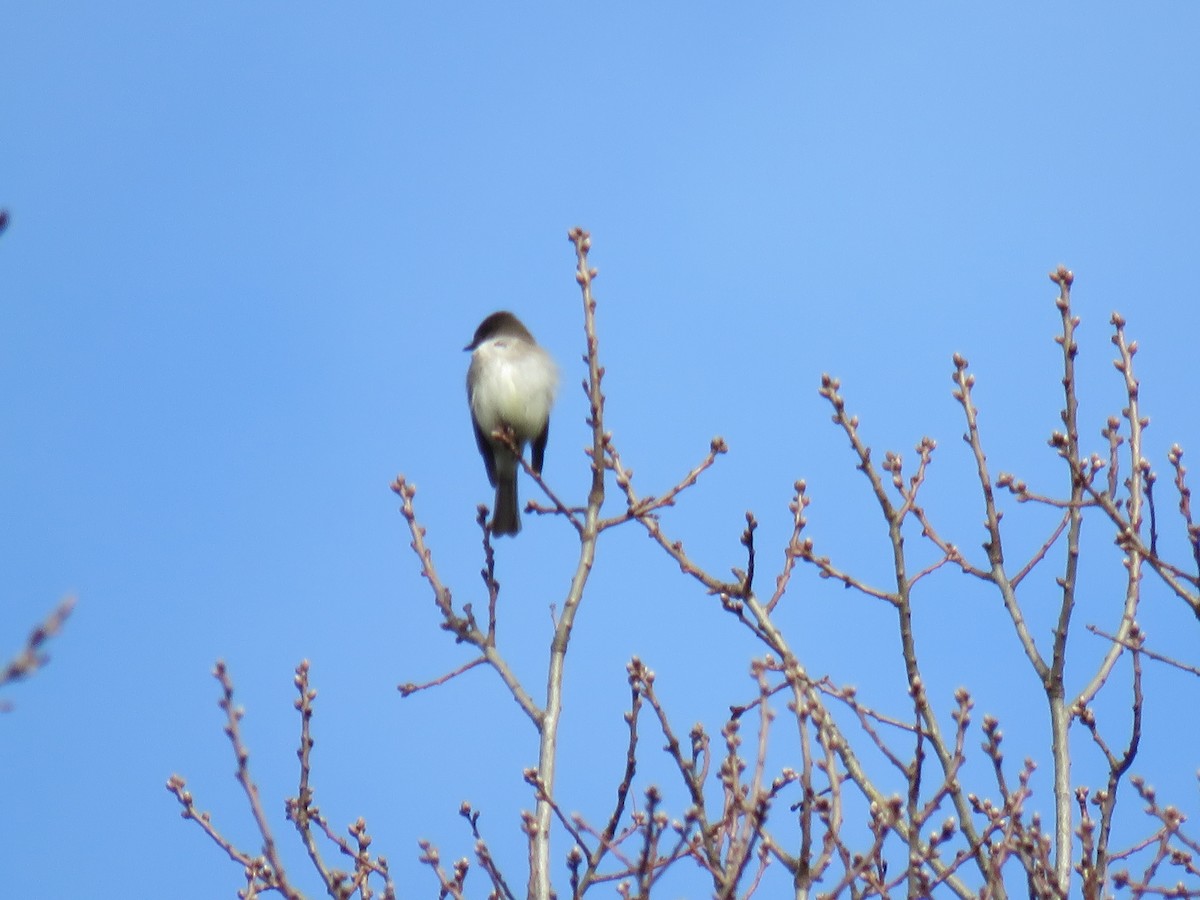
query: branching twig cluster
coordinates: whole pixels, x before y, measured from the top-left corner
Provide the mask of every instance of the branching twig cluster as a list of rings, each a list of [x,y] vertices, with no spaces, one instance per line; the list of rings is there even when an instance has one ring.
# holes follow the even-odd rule
[[[361,816],[347,828],[348,837],[337,833],[315,803],[310,785],[312,738],[310,728],[316,691],[309,686],[309,665],[306,660],[296,668],[295,683],[299,695],[294,705],[300,714],[301,725],[298,751],[299,769],[297,795],[286,800],[286,815],[298,832],[312,866],[330,897],[342,900],[351,898],[395,900],[396,894],[385,857],[371,854],[371,837]],[[235,862],[241,866],[245,884],[237,896],[247,900],[275,892],[290,900],[299,900],[305,896],[288,875],[256,783],[249,770],[249,751],[243,739],[240,724],[245,712],[234,704],[234,685],[224,662],[217,662],[214,673],[223,690],[219,704],[226,717],[225,733],[230,741],[237,765],[236,773],[262,843],[255,851],[238,848],[216,827],[209,812],[198,809],[184,778],[172,774],[166,786],[182,806],[182,817],[193,821]],[[338,868],[323,857],[318,840],[318,832],[346,861],[350,868]],[[382,883],[382,890],[372,886],[371,878]]]
[[[938,445],[928,436],[917,443],[915,469],[894,452],[876,459],[833,376],[823,376],[819,390],[868,485],[889,543],[891,576],[883,584],[867,580],[818,550],[807,534],[808,485],[798,480],[790,505],[791,529],[769,596],[758,594],[757,519],[748,512],[741,542],[746,561],[726,579],[700,565],[660,518],[729,448],[717,436],[702,460],[662,493],[642,495],[605,422],[588,233],[571,231],[584,310],[591,473],[586,505],[571,508],[526,465],[550,505],[529,504],[530,511],[566,519],[581,545],[548,648],[545,695],[525,687],[506,657],[497,632],[499,585],[485,508],[479,509],[487,622],[468,603],[458,608],[437,569],[414,503],[415,487],[401,475],[393,485],[444,630],[472,649],[471,659],[431,681],[400,685],[405,696],[431,689],[476,668],[491,669],[508,690],[537,735],[538,763],[524,772],[534,799],[522,822],[528,845],[527,897],[548,900],[553,894],[552,832],[567,836],[566,877],[572,899],[608,884],[622,897],[648,897],[667,872],[689,865],[709,882],[714,898],[750,898],[780,868],[796,895],[1007,897],[1012,890],[1043,898],[1067,897],[1076,875],[1085,898],[1120,890],[1132,896],[1200,896],[1195,844],[1178,809],[1159,806],[1151,789],[1131,774],[1143,736],[1143,662],[1150,658],[1200,675],[1200,669],[1149,650],[1136,618],[1147,568],[1200,617],[1200,525],[1194,523],[1181,448],[1169,454],[1191,559],[1186,566],[1168,562],[1160,550],[1152,468],[1143,455],[1144,416],[1123,319],[1112,318],[1126,405],[1103,429],[1104,453],[1083,450],[1076,369],[1078,318],[1071,312],[1072,273],[1056,270],[1064,394],[1061,423],[1048,442],[1063,464],[1060,489],[1037,491],[1013,474],[992,475],[966,357],[953,356],[954,398],[962,410],[984,524],[982,556],[965,552],[944,534],[920,496]],[[750,668],[755,694],[731,710],[717,740],[699,724],[681,737],[656,691],[654,672],[637,657],[629,663],[628,741],[612,808],[599,826],[569,809],[555,789],[565,656],[602,533],[635,522],[678,568],[763,646]],[[1039,679],[1050,725],[1053,814],[1045,827],[1031,788],[1035,762],[1027,759],[1015,772],[1005,759],[998,720],[984,715],[979,743],[971,736],[973,697],[960,687],[948,713],[927,693],[914,611],[927,584],[956,570],[994,590],[1011,624],[1011,645]],[[904,713],[864,701],[854,688],[810,672],[777,618],[798,572],[807,569],[885,605],[895,616],[896,652],[905,669]],[[286,809],[330,897],[370,896],[369,880],[383,880],[383,897],[393,893],[384,858],[371,856],[363,821],[351,827],[349,840],[333,831],[315,806],[308,783],[312,697],[305,663],[297,671],[301,720],[299,790]],[[1104,613],[1112,622],[1087,627],[1107,642],[1097,661],[1069,688],[1065,671],[1078,601],[1084,526],[1113,527],[1126,572]],[[262,847],[253,854],[234,848],[194,806],[181,778],[168,783],[185,810],[245,872],[247,897],[270,890],[294,898],[249,771],[228,675],[218,666],[229,735]],[[1010,561],[1010,531],[997,497],[1000,493],[1054,510],[1054,520],[1026,559]],[[673,818],[658,787],[638,787],[647,717],[659,733],[688,805]],[[1153,825],[1149,837],[1121,850],[1111,847],[1121,785],[1128,780],[1139,794]],[[1125,729],[1097,721],[1096,702],[1124,656],[1129,656],[1131,720]],[[1057,565],[1053,632],[1043,639],[1027,623],[1034,570]],[[465,803],[462,808],[492,897],[517,897],[479,830],[479,812]],[[425,842],[420,860],[436,875],[440,897],[465,897],[468,860],[444,867],[437,847]],[[1082,752],[1097,754],[1108,772],[1100,787],[1073,783],[1071,763]],[[318,837],[323,835],[353,867],[335,870],[322,858]],[[968,785],[968,759],[978,746],[987,764],[983,783]],[[934,560],[916,564],[906,540],[915,533]],[[609,476],[622,502],[617,510],[603,510]]]

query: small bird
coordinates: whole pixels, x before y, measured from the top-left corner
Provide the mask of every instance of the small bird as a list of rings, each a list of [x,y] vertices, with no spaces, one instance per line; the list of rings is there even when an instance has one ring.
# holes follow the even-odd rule
[[[506,442],[492,436],[494,432],[510,429],[513,441],[521,452],[527,443],[532,443],[531,469],[541,475],[548,436],[549,416],[557,388],[558,372],[553,360],[516,316],[507,310],[488,315],[478,327],[471,342],[464,350],[473,352],[467,378],[467,392],[478,449],[484,461],[489,481],[496,489],[494,514],[490,527],[494,535],[516,535],[521,528],[517,495],[518,459]]]

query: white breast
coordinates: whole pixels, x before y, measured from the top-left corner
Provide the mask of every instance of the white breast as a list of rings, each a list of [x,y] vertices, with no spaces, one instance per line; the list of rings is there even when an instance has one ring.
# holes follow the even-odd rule
[[[542,431],[548,418],[557,388],[557,371],[554,362],[542,348],[519,339],[503,337],[484,342],[473,352],[469,381],[473,386],[470,397],[472,411],[481,429],[487,434],[504,425],[511,426],[520,442],[530,441]]]

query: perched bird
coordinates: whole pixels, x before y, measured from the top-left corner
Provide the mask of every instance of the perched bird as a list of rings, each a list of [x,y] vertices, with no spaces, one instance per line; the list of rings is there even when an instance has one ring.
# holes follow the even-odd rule
[[[541,475],[548,436],[549,415],[556,393],[558,374],[554,361],[515,315],[505,310],[488,315],[478,327],[470,344],[463,349],[473,352],[467,376],[467,392],[478,449],[484,461],[489,481],[496,489],[494,514],[490,527],[494,535],[517,534],[521,527],[517,495],[518,458],[507,443],[493,435],[508,429],[519,452],[528,443],[532,445],[531,469]]]

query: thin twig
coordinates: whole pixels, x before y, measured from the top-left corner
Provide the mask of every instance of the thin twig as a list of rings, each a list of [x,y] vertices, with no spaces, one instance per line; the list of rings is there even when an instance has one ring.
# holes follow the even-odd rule
[[[76,602],[75,597],[67,596],[53,609],[43,622],[34,628],[27,638],[24,646],[9,662],[0,673],[0,688],[17,681],[27,678],[50,661],[43,649],[48,640],[58,634],[73,610]],[[0,712],[10,710],[12,705],[0,701]]]

